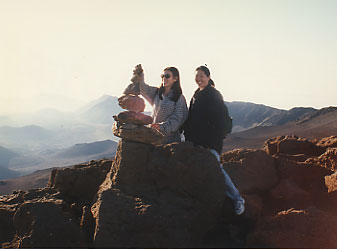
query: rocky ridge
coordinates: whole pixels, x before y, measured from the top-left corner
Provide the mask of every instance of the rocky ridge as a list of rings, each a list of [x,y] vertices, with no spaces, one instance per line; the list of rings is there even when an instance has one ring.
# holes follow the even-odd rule
[[[232,203],[224,197],[225,190],[222,175],[215,157],[207,150],[193,145],[187,142],[156,146],[122,139],[119,144],[115,159],[95,161],[65,169],[56,169],[52,173],[47,187],[28,191],[17,191],[10,195],[0,197],[0,242],[4,248],[43,247],[248,247],[336,247],[337,217],[337,179],[335,171],[336,157],[335,137],[326,138],[319,141],[312,141],[294,136],[283,136],[267,140],[263,150],[243,149],[233,150],[222,154],[221,159],[224,167],[246,200],[246,211],[243,216],[235,217],[232,213]]]

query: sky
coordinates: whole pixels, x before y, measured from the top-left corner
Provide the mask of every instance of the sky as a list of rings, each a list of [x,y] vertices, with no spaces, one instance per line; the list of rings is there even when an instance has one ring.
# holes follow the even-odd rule
[[[337,90],[337,1],[333,0],[210,0],[206,1],[194,0],[144,0],[140,1],[124,0],[0,0],[0,114],[29,111],[51,107],[69,111],[104,95],[120,96],[129,83],[135,65],[142,64],[145,72],[145,80],[149,85],[160,86],[160,75],[165,67],[174,66],[179,69],[183,91],[188,103],[197,87],[194,78],[195,68],[206,63],[217,88],[221,93],[226,101],[243,101],[266,105],[282,109],[288,109],[300,106],[320,108],[328,106],[337,106],[336,94]]]

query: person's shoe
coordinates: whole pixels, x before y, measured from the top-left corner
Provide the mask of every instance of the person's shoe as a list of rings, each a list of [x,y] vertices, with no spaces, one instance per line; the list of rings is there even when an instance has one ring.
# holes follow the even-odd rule
[[[235,202],[235,213],[236,215],[240,215],[244,213],[245,209],[245,201],[243,198]]]

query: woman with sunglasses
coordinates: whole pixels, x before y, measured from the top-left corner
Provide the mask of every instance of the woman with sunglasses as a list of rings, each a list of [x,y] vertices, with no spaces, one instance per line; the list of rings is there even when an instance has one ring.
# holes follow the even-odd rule
[[[180,78],[178,69],[174,67],[169,67],[165,68],[161,77],[162,82],[159,87],[148,86],[144,81],[144,73],[135,73],[135,72],[139,70],[140,65],[136,66],[132,80],[133,82],[137,82],[139,85],[140,93],[153,107],[153,124],[150,126],[164,135],[162,143],[165,144],[181,141],[179,129],[186,119],[188,114],[188,110],[185,98],[182,93],[182,90],[180,84]]]
[[[195,71],[195,80],[199,88],[195,92],[190,102],[188,118],[187,119],[183,126],[185,140],[191,142],[195,145],[199,145],[209,149],[210,152],[215,155],[216,159],[219,161],[221,170],[224,176],[226,187],[226,194],[234,203],[235,213],[240,216],[244,211],[244,200],[226,172],[220,162],[220,155],[222,151],[223,143],[223,139],[226,135],[225,126],[225,115],[228,115],[228,111],[223,100],[221,93],[215,89],[215,85],[210,76],[210,72],[208,68],[204,66],[200,66]]]

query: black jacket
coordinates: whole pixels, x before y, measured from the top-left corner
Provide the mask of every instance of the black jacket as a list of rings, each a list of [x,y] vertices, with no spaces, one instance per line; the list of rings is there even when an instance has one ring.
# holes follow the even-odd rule
[[[189,112],[188,117],[186,121],[183,126],[184,135],[186,141],[191,141],[195,145],[200,145],[206,148],[214,149],[220,154],[221,154],[223,143],[223,139],[225,136],[225,120],[224,118],[226,111],[228,115],[228,111],[223,100],[222,94],[209,84],[203,91],[196,90],[190,102]]]

